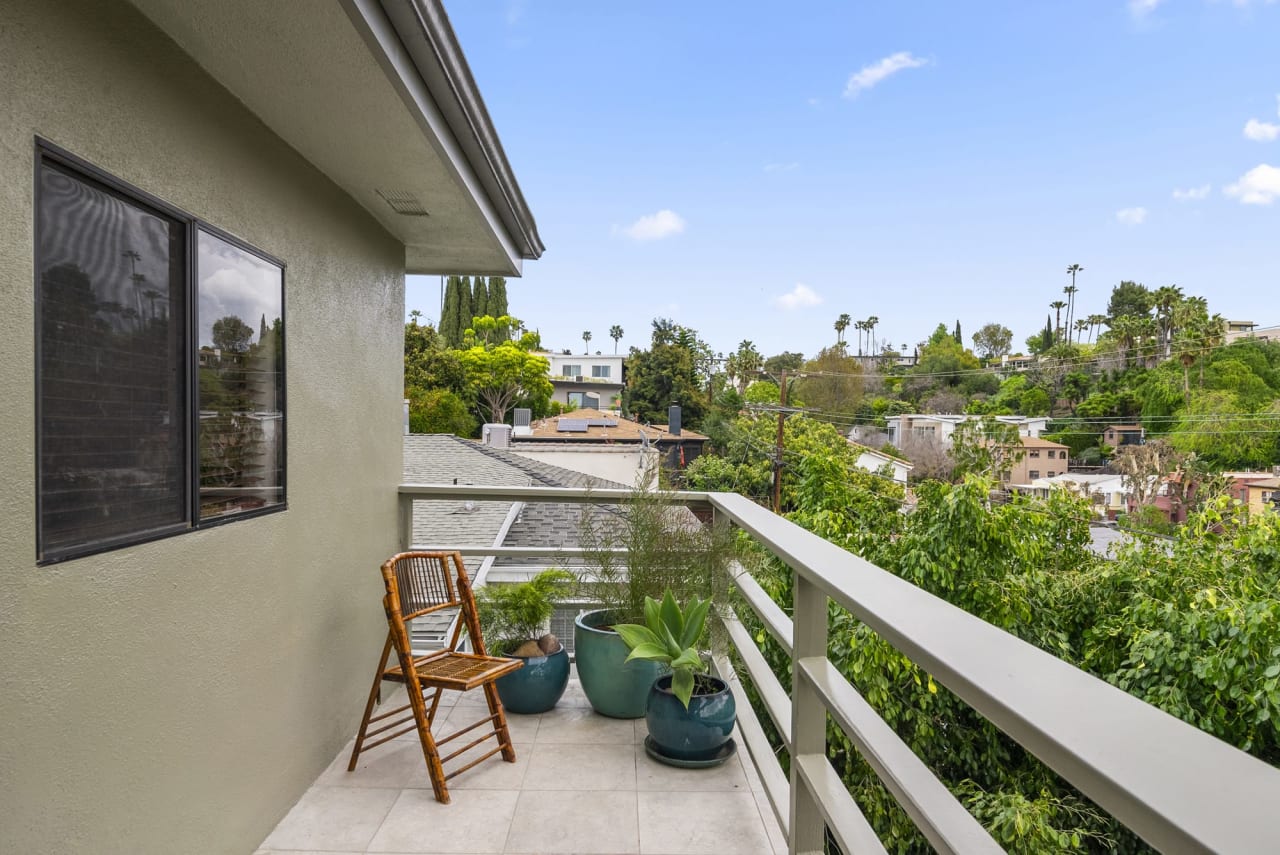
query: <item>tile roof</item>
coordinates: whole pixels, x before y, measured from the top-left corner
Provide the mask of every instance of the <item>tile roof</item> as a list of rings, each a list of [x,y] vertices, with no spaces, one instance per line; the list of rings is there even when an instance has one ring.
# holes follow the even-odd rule
[[[1069,449],[1069,446],[1044,439],[1036,437],[1019,436],[1019,439],[1024,448],[1042,448]]]
[[[664,425],[646,425],[595,409],[584,408],[534,422],[531,426],[531,434],[512,438],[516,441],[532,439],[554,439],[567,442],[590,440],[597,441],[602,439],[623,442],[640,442],[642,432],[652,442],[671,440],[707,440],[706,436],[683,428],[679,436],[669,433]],[[616,427],[589,427],[583,432],[566,433],[557,430],[558,420],[609,420],[618,422]]]

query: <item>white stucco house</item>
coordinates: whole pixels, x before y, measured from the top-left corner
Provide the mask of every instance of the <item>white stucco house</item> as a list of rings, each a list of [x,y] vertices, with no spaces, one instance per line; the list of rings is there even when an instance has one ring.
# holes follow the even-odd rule
[[[5,630],[0,635],[0,853],[251,853],[355,731],[386,630],[378,565],[398,547],[405,274],[467,273],[514,275],[543,251],[538,231],[442,6],[435,0],[61,0],[8,0],[0,10],[0,335],[7,347],[0,368],[0,610]]]
[[[982,420],[982,416],[962,414],[905,414],[886,418],[886,427],[891,445],[901,448],[911,437],[936,440],[949,447],[956,427],[968,421]],[[1049,418],[1011,415],[993,416],[997,422],[1016,426],[1020,436],[1038,438],[1047,428]]]
[[[552,399],[570,408],[584,408],[600,410],[615,410],[620,406],[623,387],[623,356],[604,354],[569,354],[541,353],[549,362],[548,374],[554,389]]]

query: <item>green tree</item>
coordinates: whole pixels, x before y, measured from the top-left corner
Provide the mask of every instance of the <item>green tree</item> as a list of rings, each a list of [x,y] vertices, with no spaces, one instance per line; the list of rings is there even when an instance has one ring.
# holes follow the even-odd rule
[[[477,422],[466,402],[455,393],[446,389],[433,389],[425,390],[415,389],[410,392],[410,432],[415,433],[440,433],[468,437],[476,435]]]
[[[862,399],[864,384],[863,369],[858,359],[849,355],[843,346],[837,345],[822,350],[802,368],[806,375],[796,383],[796,392],[809,406],[830,416],[849,414],[856,411]]]
[[[844,342],[844,334],[851,323],[851,316],[846,313],[842,313],[837,319],[834,324],[834,328],[837,336],[836,342],[838,346],[843,346]]]
[[[589,353],[589,343],[592,337],[592,333],[589,331],[584,331],[582,334],[582,338],[584,342],[584,353]]]
[[[1125,316],[1148,316],[1152,305],[1152,294],[1145,286],[1135,282],[1126,280],[1121,282],[1113,288],[1109,301],[1107,311],[1109,323]]]
[[[627,361],[627,384],[624,399],[625,406],[631,417],[643,422],[666,423],[669,405],[680,404],[685,425],[696,429],[707,412],[708,404],[704,381],[706,377],[699,369],[699,363],[709,363],[710,349],[697,336],[696,332],[664,318],[654,319],[650,349],[643,351],[633,347]]]
[[[798,371],[803,365],[805,360],[802,353],[785,351],[780,354],[766,358],[764,362],[764,369],[767,373],[776,377],[784,370],[789,371]]]
[[[763,357],[750,340],[743,340],[739,345],[736,351],[727,358],[725,364],[725,369],[730,381],[740,394],[744,393],[749,383],[759,375],[763,365]]]
[[[955,325],[953,336],[955,342],[963,347],[963,340],[960,321],[957,318]]]
[[[486,313],[495,317],[510,314],[505,280],[503,276],[491,276],[488,281]]]
[[[1061,322],[1061,312],[1067,305],[1066,301],[1058,300],[1050,302],[1050,307],[1055,310],[1054,335],[1054,342],[1062,340],[1062,336],[1063,330]]]
[[[517,342],[503,341],[494,346],[477,345],[460,352],[459,359],[466,378],[467,389],[477,402],[482,416],[492,423],[503,422],[509,409],[519,401],[532,401],[545,407],[554,390],[548,377],[549,363],[546,358],[525,350]]]
[[[1008,328],[998,323],[987,323],[973,335],[974,350],[981,359],[989,361],[1010,353],[1014,333]]]
[[[229,315],[216,320],[212,326],[212,340],[215,347],[226,353],[242,353],[247,351],[254,334],[253,328],[237,316]]]
[[[497,316],[490,310],[487,284],[483,276],[474,276],[472,287],[471,316]]]
[[[615,355],[617,352],[618,343],[624,335],[623,328],[619,325],[613,325],[610,329],[609,334],[615,343]]]
[[[970,420],[958,424],[952,436],[951,455],[955,463],[954,479],[961,480],[966,474],[998,479],[1010,470],[1025,454],[1017,426],[998,421],[992,416],[985,416],[978,420]]]

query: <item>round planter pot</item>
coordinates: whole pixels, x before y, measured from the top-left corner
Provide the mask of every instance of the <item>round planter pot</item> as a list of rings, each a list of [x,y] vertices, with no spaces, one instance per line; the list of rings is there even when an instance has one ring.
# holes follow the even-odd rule
[[[671,691],[671,675],[665,675],[654,681],[649,691],[646,714],[646,721],[652,745],[659,755],[675,761],[690,762],[715,761],[730,740],[736,716],[736,708],[733,696],[726,684],[718,678],[708,677],[719,687],[715,693],[704,695],[693,695],[688,710]]]
[[[533,657],[513,657],[525,662],[524,667],[496,680],[495,685],[505,710],[517,714],[539,714],[553,709],[566,689],[570,671],[569,656],[562,644],[557,652],[545,656]]]
[[[614,614],[606,609],[581,614],[575,621],[574,638],[577,671],[583,690],[592,706],[600,714],[614,718],[635,719],[645,715],[649,690],[655,679],[663,673],[664,667],[658,663],[643,660],[625,661],[630,652],[616,632],[600,628],[614,623]]]

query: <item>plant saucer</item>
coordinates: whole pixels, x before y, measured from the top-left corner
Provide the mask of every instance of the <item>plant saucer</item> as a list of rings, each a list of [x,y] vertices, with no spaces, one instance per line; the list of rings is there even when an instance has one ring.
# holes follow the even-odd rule
[[[644,742],[646,753],[656,761],[675,767],[692,769],[711,768],[720,765],[735,754],[737,747],[735,741],[731,738],[718,749],[716,753],[707,759],[689,760],[670,757],[662,753],[653,741],[651,736],[646,736]]]

